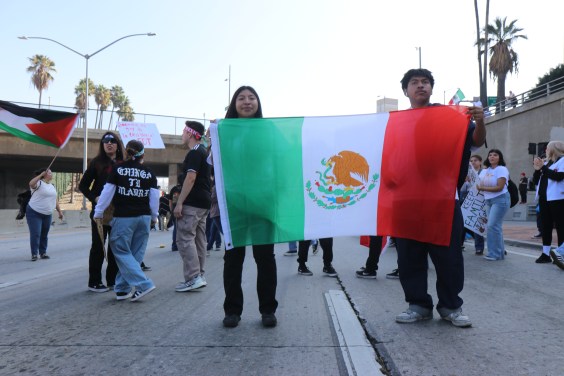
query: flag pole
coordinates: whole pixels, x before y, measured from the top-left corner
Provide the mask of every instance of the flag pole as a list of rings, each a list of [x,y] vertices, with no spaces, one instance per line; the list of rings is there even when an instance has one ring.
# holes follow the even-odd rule
[[[47,168],[47,169],[51,169],[50,168],[59,154],[61,150],[61,148],[58,148],[58,150],[52,161],[50,163],[48,167]]]

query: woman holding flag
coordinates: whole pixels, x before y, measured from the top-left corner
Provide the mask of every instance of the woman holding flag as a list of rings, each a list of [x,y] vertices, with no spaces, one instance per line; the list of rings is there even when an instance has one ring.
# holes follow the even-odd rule
[[[275,313],[278,303],[275,297],[277,284],[277,271],[273,244],[265,244],[261,245],[253,245],[253,254],[257,267],[257,288],[259,303],[259,310],[262,316],[262,324],[266,327],[273,327],[277,325]],[[224,261],[224,289],[226,295],[224,305],[225,317],[222,324],[226,327],[236,327],[240,321],[243,308],[243,295],[241,284],[243,265],[245,254],[245,247],[236,247],[225,252]],[[243,86],[235,91],[227,111],[225,118],[262,118],[262,109],[260,100],[256,91],[251,86]]]

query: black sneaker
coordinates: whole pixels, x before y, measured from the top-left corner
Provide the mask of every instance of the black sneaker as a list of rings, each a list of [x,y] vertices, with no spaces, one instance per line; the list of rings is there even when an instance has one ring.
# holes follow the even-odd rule
[[[535,235],[533,237],[532,235],[532,239],[538,239],[542,238],[542,234],[540,232]]]
[[[130,301],[133,302],[137,301],[147,294],[153,291],[153,290],[157,287],[153,286],[144,291],[138,290],[136,290],[133,294]]]
[[[277,319],[274,313],[269,313],[271,314],[262,314],[262,323],[264,327],[275,327],[277,324]]]
[[[357,272],[355,273],[357,278],[376,279],[376,275],[377,275],[376,271],[368,271],[364,268],[360,269],[362,270],[355,271]]]
[[[40,257],[42,259],[51,259],[49,258],[51,257],[46,254],[41,254]]]
[[[328,276],[332,277],[336,277],[338,275],[334,268],[333,268],[331,264],[327,264],[329,265],[325,265],[323,269],[323,273],[324,273]]]
[[[101,293],[109,291],[109,288],[102,284],[98,284],[96,285],[90,285],[88,286],[88,290],[94,292]]]
[[[116,300],[121,301],[121,300],[125,300],[131,298],[133,295],[133,291],[129,291],[131,292],[117,292],[116,295]]]
[[[299,265],[298,270],[298,274],[308,276],[312,276],[313,274],[304,263],[303,265]]]
[[[38,260],[38,256],[36,255],[32,255],[31,260],[32,261],[37,261]]]
[[[399,269],[395,269],[390,273],[386,274],[386,278],[389,279],[399,279]]]
[[[552,263],[552,259],[547,255],[543,253],[536,259],[535,263]]]
[[[142,271],[151,271],[152,269],[151,267],[143,264],[141,267],[142,269]]]
[[[242,318],[238,315],[234,314],[230,315],[226,315],[224,319],[223,320],[223,326],[226,327],[232,328],[237,327],[239,322],[241,319]]]

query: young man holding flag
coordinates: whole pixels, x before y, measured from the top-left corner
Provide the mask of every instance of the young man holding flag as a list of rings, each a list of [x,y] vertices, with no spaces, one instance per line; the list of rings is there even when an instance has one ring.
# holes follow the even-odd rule
[[[433,301],[427,290],[427,280],[428,256],[430,256],[436,270],[438,303],[436,308],[442,319],[449,321],[457,327],[467,327],[472,325],[468,316],[464,315],[461,308],[463,301],[459,296],[464,284],[464,269],[462,252],[460,244],[463,228],[463,221],[460,206],[458,200],[458,191],[464,182],[467,172],[471,148],[480,146],[484,143],[486,134],[483,111],[481,107],[474,106],[468,108],[468,114],[472,116],[474,121],[469,123],[458,178],[451,233],[449,245],[443,246],[405,238],[396,237],[396,246],[398,253],[398,263],[400,279],[405,295],[405,299],[409,304],[408,309],[396,316],[396,323],[410,323],[433,318]],[[404,76],[401,81],[404,94],[409,98],[412,110],[437,105],[429,103],[435,81],[431,72],[425,69],[410,69]],[[428,181],[430,185],[438,182]]]

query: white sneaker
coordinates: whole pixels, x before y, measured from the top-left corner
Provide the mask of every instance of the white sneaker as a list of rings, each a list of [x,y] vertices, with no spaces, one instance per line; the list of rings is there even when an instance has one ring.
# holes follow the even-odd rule
[[[176,286],[175,291],[180,292],[184,292],[194,290],[203,287],[207,284],[202,278],[200,274],[189,281],[179,284]]]
[[[442,319],[449,321],[455,326],[458,327],[470,327],[472,324],[468,316],[464,315],[460,309],[459,311],[453,312],[445,316],[441,316]]]

